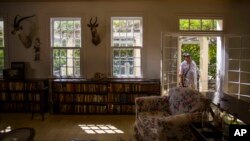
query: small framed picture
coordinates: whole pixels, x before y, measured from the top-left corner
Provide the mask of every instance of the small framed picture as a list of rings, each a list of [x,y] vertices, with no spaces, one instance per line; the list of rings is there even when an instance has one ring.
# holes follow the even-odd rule
[[[25,62],[11,62],[11,68],[14,69],[20,69],[25,70]]]

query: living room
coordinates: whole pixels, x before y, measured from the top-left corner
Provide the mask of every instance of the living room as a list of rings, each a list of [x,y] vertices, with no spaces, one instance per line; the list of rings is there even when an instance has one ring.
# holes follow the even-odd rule
[[[6,127],[13,129],[27,127],[35,129],[34,140],[66,140],[75,139],[104,141],[109,140],[136,140],[134,126],[136,119],[135,97],[162,96],[168,93],[170,89],[179,85],[178,73],[184,46],[198,45],[199,53],[191,54],[194,58],[198,54],[196,62],[200,69],[199,91],[204,93],[225,94],[239,100],[249,103],[250,81],[249,49],[250,41],[250,15],[250,3],[246,0],[235,1],[227,0],[220,1],[212,0],[203,1],[193,0],[189,1],[181,0],[173,1],[163,0],[52,0],[0,0],[0,66],[1,76],[0,89],[1,93],[0,98],[0,124],[1,130]],[[210,52],[207,48],[212,43],[216,42],[215,64],[215,71],[213,75],[209,58]],[[109,129],[113,133],[101,132],[87,133],[84,129],[89,127]],[[238,118],[245,121],[245,117],[249,115],[249,110],[238,113]],[[210,78],[213,78],[214,89],[210,90]],[[237,105],[235,102],[228,105]],[[206,24],[211,27],[204,28]],[[210,25],[205,23],[214,23]]]

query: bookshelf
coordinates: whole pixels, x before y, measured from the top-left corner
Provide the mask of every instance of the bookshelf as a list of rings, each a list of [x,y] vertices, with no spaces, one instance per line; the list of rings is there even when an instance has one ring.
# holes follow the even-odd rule
[[[36,113],[41,113],[43,120],[44,118],[44,114],[48,108],[48,84],[47,80],[43,79],[29,79],[25,80],[0,80],[0,102],[1,100],[0,108],[0,112],[31,112],[32,114],[31,118],[33,118],[35,112]]]
[[[53,109],[54,113],[69,114],[79,114],[83,113],[92,114],[97,114],[106,113],[107,109],[107,82],[103,81],[92,81],[84,79],[55,79],[57,80],[53,80],[52,85],[53,105]]]
[[[109,86],[108,97],[109,98],[108,105],[108,113],[117,114],[134,114],[135,112],[135,104],[134,102],[136,97],[149,96],[156,95],[160,95],[160,84],[159,80],[152,80],[138,79],[134,79],[128,80],[130,79],[125,79],[121,80],[117,79],[118,80],[112,80],[109,82]]]
[[[135,105],[134,103],[135,97],[143,96],[156,95],[160,95],[160,84],[159,80],[127,79],[109,79],[100,81],[96,81],[83,79],[56,79],[52,81],[53,108],[53,112],[57,114],[135,114]]]

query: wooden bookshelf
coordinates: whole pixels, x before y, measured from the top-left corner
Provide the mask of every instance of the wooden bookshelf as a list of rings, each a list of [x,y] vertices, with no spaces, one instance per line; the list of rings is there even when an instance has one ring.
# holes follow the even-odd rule
[[[54,113],[59,114],[135,114],[135,102],[134,104],[135,97],[155,95],[160,95],[160,84],[159,80],[132,79],[110,79],[101,81],[97,81],[82,79],[56,79],[52,81],[53,108]]]
[[[41,113],[42,115],[43,120],[44,118],[44,114],[48,108],[48,83],[46,79],[27,79],[25,80],[0,80],[0,102],[1,100],[0,108],[0,112],[31,112],[32,114],[31,118],[33,118],[34,113]]]
[[[107,109],[107,89],[108,87],[107,82],[103,81],[93,81],[82,79],[55,79],[57,80],[53,80],[52,85],[53,105],[53,109],[54,113],[61,114],[80,114],[84,113],[91,114],[102,114],[106,113]]]
[[[160,95],[160,84],[159,80],[154,80],[136,79],[119,79],[115,80],[111,80],[109,84],[108,98],[109,98],[108,106],[109,108],[108,113],[119,114],[134,114],[135,112],[135,98],[145,96]]]

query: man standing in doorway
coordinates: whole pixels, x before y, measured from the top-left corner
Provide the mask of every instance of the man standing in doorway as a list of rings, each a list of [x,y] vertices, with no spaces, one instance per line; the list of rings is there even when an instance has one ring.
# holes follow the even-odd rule
[[[183,53],[184,61],[181,63],[180,68],[179,77],[180,75],[180,86],[183,87],[189,87],[193,89],[197,90],[197,67],[195,62],[191,59],[191,55],[188,53]]]

